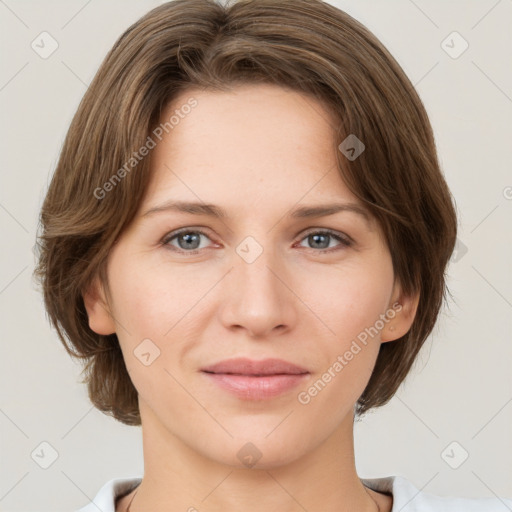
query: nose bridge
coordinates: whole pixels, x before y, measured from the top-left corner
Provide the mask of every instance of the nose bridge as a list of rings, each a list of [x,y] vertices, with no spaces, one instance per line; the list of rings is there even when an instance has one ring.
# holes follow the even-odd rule
[[[283,287],[275,275],[277,267],[280,266],[277,260],[276,252],[269,247],[267,243],[265,248],[258,249],[253,242],[245,242],[236,249],[239,259],[235,266],[238,271],[237,281],[239,286],[243,286],[253,290],[253,295],[262,294],[270,299],[277,293],[281,293],[275,287]]]
[[[279,254],[271,246],[271,236],[265,236],[265,243],[260,243],[255,236],[248,236],[239,243],[235,250],[233,266],[229,279],[231,280],[230,292],[224,305],[224,316],[223,321],[228,325],[236,325],[246,328],[252,335],[268,333],[277,326],[289,326],[294,318],[292,301],[293,295],[285,284],[287,279],[283,271],[284,266]]]

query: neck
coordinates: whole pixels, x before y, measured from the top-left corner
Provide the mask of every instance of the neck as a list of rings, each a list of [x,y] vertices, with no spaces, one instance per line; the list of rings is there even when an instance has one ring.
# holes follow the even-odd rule
[[[130,512],[149,510],[156,512],[207,510],[213,512],[242,510],[249,512],[276,510],[283,512],[295,512],[307,510],[334,510],[341,512],[357,510],[361,512],[384,512],[390,509],[388,498],[365,488],[356,473],[353,442],[353,414],[349,415],[324,443],[308,454],[285,465],[276,464],[258,469],[226,465],[203,456],[182,442],[159,423],[141,401],[141,413],[143,428],[143,443],[145,468],[143,480],[135,492],[124,498],[116,510],[127,510],[130,500]]]

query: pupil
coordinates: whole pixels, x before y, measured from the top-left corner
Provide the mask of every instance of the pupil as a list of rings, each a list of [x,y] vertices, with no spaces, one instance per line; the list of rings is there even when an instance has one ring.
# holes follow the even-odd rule
[[[329,236],[320,234],[316,234],[314,235],[310,235],[310,238],[312,238],[314,242],[313,241],[313,245],[317,244],[319,238],[323,238],[325,243],[328,237]],[[323,244],[320,242],[321,247],[319,248],[327,248],[328,246],[328,242],[327,245]]]
[[[199,241],[199,236],[196,234],[192,234],[188,233],[182,236],[182,237],[186,242],[186,248],[191,248],[196,249],[198,246],[197,242]],[[196,244],[194,247],[194,242],[196,242]],[[189,243],[192,242],[192,245]]]

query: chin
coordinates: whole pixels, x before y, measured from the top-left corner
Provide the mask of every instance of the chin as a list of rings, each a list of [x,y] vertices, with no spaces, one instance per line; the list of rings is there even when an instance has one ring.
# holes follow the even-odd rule
[[[306,449],[299,439],[294,436],[298,435],[286,429],[278,432],[279,428],[274,431],[266,428],[259,431],[254,428],[248,429],[241,435],[234,435],[233,439],[225,439],[225,442],[217,444],[215,448],[215,453],[211,453],[210,457],[220,463],[233,466],[239,469],[257,469],[268,470],[276,468],[292,463],[303,455],[302,450]]]

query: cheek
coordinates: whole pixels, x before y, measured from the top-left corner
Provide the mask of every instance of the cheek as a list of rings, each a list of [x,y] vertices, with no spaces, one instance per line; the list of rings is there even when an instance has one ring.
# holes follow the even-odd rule
[[[305,302],[313,313],[319,318],[327,329],[331,339],[337,339],[338,347],[356,336],[367,328],[374,326],[380,315],[385,313],[392,291],[393,283],[393,272],[388,261],[384,259],[366,264],[359,264],[347,265],[342,268],[326,267],[307,280],[307,285],[303,286],[300,292],[300,296],[305,298]]]
[[[304,403],[310,400],[316,404],[310,410],[319,411],[326,407],[335,406],[339,416],[344,414],[346,406],[355,402],[364,390],[373,370],[380,346],[380,315],[384,314],[392,291],[393,283],[393,272],[390,259],[384,253],[381,258],[377,258],[364,264],[359,261],[334,271],[332,267],[315,275],[314,285],[308,288],[308,304],[322,322],[318,322],[325,334],[314,336],[315,341],[309,348],[310,353],[318,355],[317,371],[308,389],[304,389]]]
[[[197,345],[200,335],[204,308],[208,303],[204,297],[211,285],[211,273],[203,278],[199,274],[160,263],[141,262],[136,259],[125,259],[112,268],[112,289],[114,300],[116,320],[119,325],[117,333],[127,367],[134,384],[140,393],[145,396],[162,387],[172,386],[173,380],[165,370],[175,373],[178,368],[183,369],[187,364],[187,354]]]
[[[120,258],[112,262],[111,279],[111,287],[113,291],[115,312],[121,322],[123,320],[140,334],[149,336],[149,332],[140,332],[148,326],[152,334],[158,333],[160,337],[165,326],[165,317],[170,323],[173,318],[171,312],[179,306],[181,298],[187,295],[187,289],[180,281],[177,270],[171,271],[163,265],[152,265],[144,260],[144,254],[139,257],[132,257]]]
[[[352,273],[352,278],[347,278],[340,283],[338,292],[316,297],[318,315],[329,328],[329,332],[322,336],[314,336],[315,341],[309,348],[310,354],[317,354],[316,372],[306,387],[301,388],[297,400],[304,408],[302,412],[311,418],[325,418],[325,410],[329,411],[330,418],[324,428],[333,428],[338,424],[361,395],[371,376],[380,349],[380,332],[375,327],[380,315],[384,313],[391,288],[389,279],[356,275]]]
[[[117,285],[114,292],[115,313],[120,326],[117,333],[126,366],[133,384],[142,398],[156,408],[161,400],[162,394],[180,397],[179,389],[172,377],[176,373],[172,365],[180,362],[181,350],[179,343],[173,343],[183,326],[180,321],[186,312],[186,303],[180,299],[180,283],[160,270],[139,266],[132,262],[127,261],[124,267],[120,265],[114,273]],[[186,408],[188,404],[183,402],[179,407]]]

